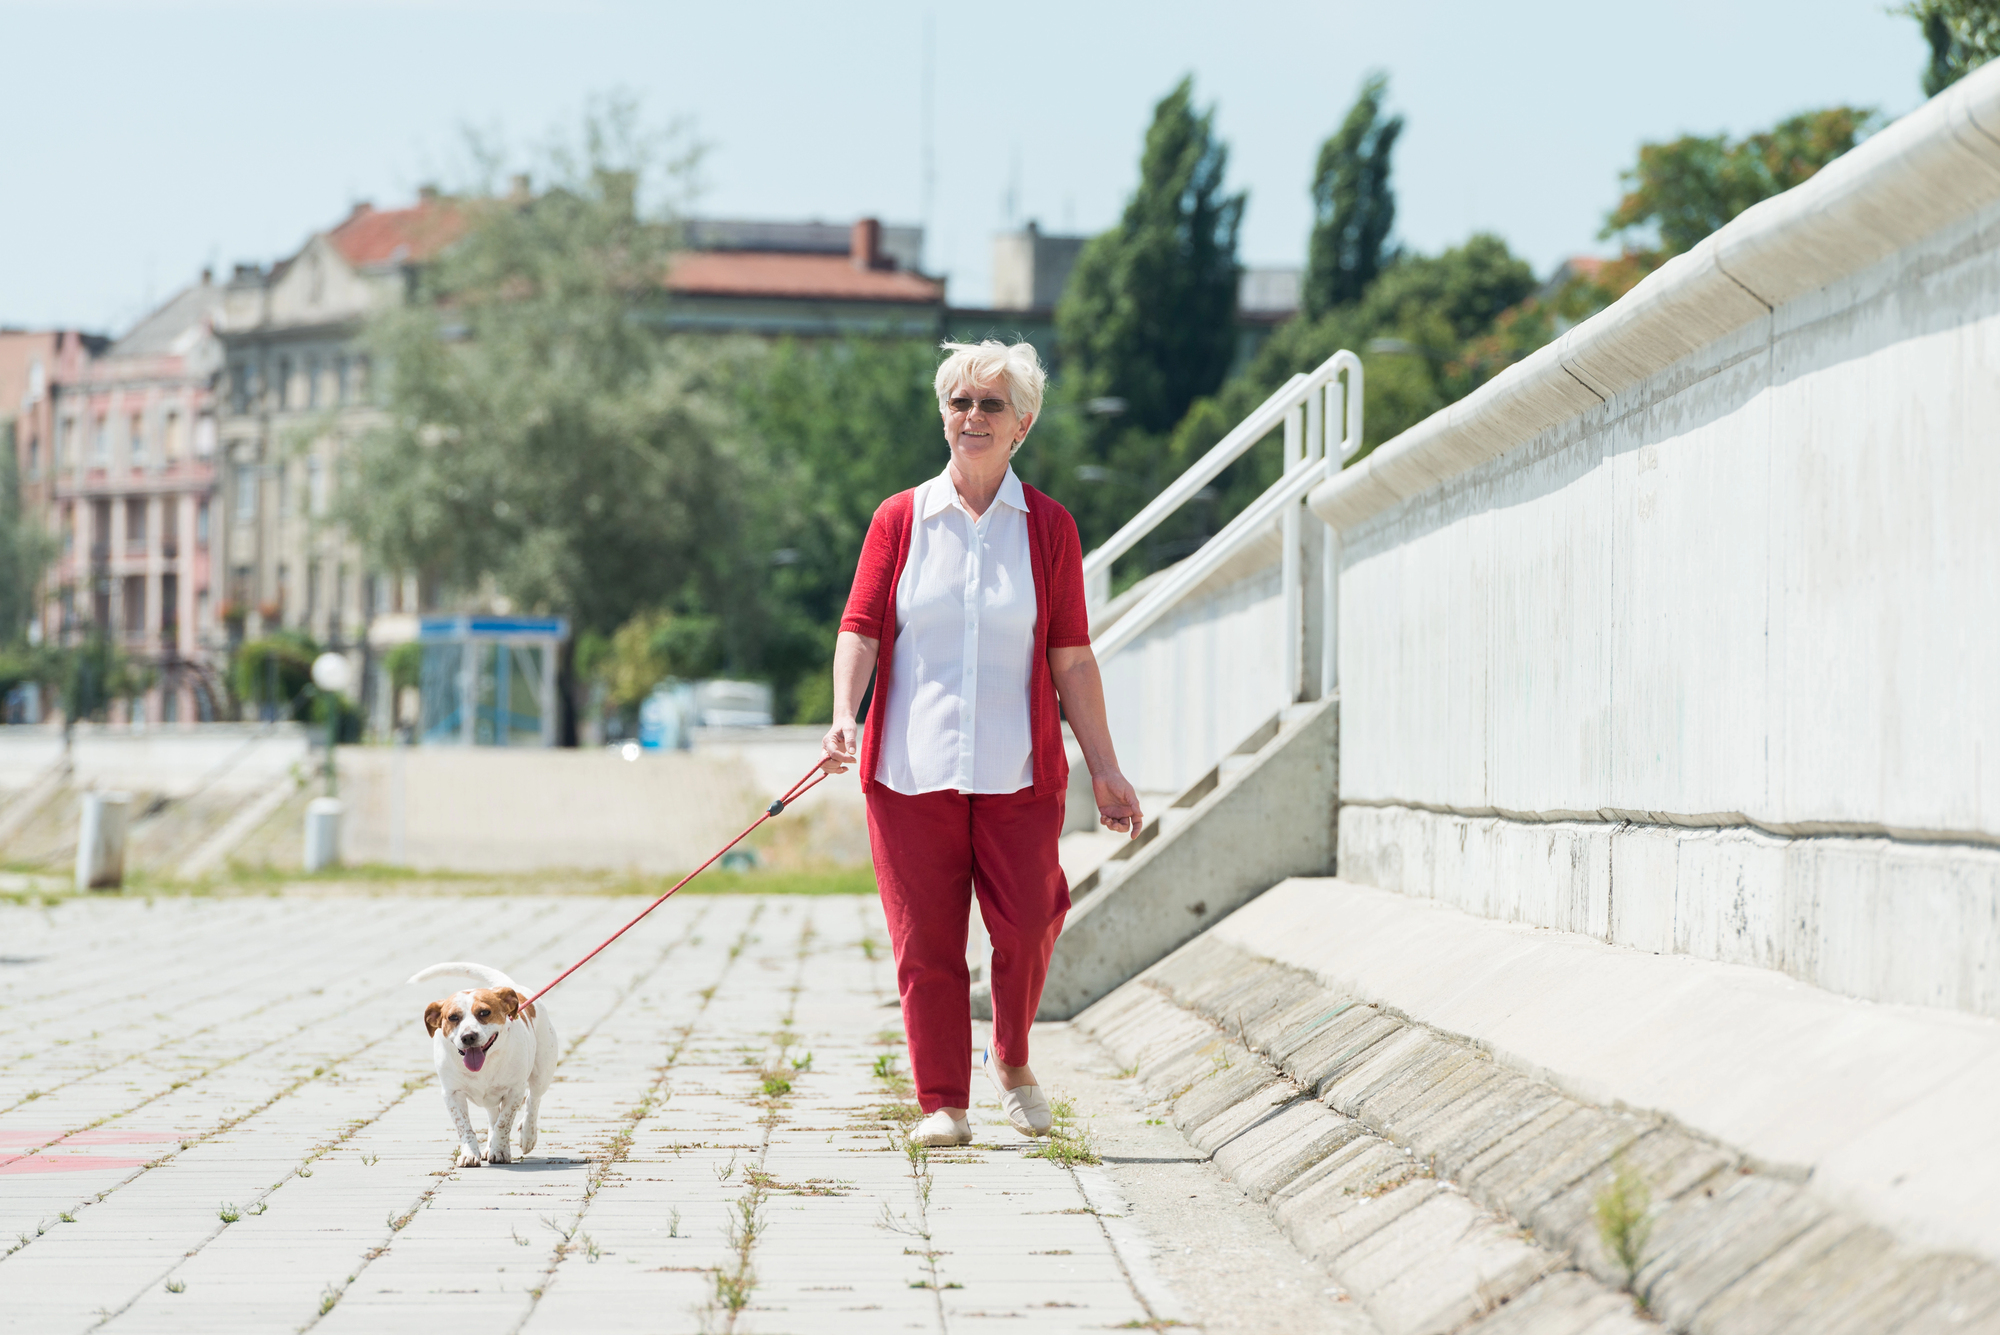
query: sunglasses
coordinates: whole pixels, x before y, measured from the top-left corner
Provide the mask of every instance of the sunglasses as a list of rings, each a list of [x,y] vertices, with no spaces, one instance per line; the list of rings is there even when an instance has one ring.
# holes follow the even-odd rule
[[[983,398],[975,400],[968,397],[956,397],[946,400],[952,411],[961,414],[969,413],[976,405],[980,411],[988,415],[997,415],[1011,406],[1008,401],[1000,398]]]

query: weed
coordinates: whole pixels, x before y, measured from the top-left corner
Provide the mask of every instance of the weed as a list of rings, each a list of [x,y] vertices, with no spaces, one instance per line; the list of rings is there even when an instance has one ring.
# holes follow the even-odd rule
[[[677,1207],[670,1211],[669,1224],[669,1236],[676,1238],[680,1237],[679,1230],[681,1219],[681,1213]]]
[[[737,1161],[736,1156],[733,1152],[728,1164],[716,1170],[716,1175],[719,1182],[726,1182],[735,1172]]]
[[[601,1245],[587,1234],[581,1234],[581,1244],[590,1263],[595,1264],[601,1257]]]
[[[241,1212],[233,1203],[222,1203],[218,1213],[220,1220],[226,1224],[232,1224],[239,1221],[242,1216]]]
[[[342,1296],[341,1290],[332,1284],[328,1284],[323,1290],[318,1310],[320,1316],[324,1316],[331,1312]]]
[[[791,1082],[785,1075],[774,1069],[765,1071],[762,1075],[761,1087],[765,1095],[771,1098],[781,1097],[791,1091]]]
[[[246,1213],[252,1216],[260,1216],[266,1213],[269,1208],[267,1202],[259,1201],[249,1208]]]
[[[1059,1164],[1065,1168],[1072,1168],[1079,1164],[1096,1164],[1101,1161],[1090,1142],[1087,1128],[1079,1126],[1076,1120],[1074,1100],[1068,1096],[1058,1095],[1050,1099],[1053,1124],[1051,1130],[1025,1157],[1040,1157]]]
[[[897,1078],[897,1057],[893,1054],[885,1053],[878,1055],[873,1064],[872,1074],[876,1080],[887,1081]]]
[[[1139,1064],[1135,1062],[1121,1068],[1116,1073],[1118,1079],[1129,1079],[1137,1076],[1139,1069]]]
[[[65,1223],[75,1223],[76,1219],[73,1213],[67,1211],[59,1213],[59,1219]]]
[[[1165,1125],[1164,1120],[1159,1118],[1149,1118],[1144,1121],[1144,1125],[1155,1126]]]
[[[359,1156],[365,1166],[373,1166],[379,1159],[379,1154],[367,1154],[365,1153]]]
[[[811,1070],[814,1058],[813,1054],[809,1049],[802,1058],[794,1058],[790,1060],[791,1069],[795,1072],[801,1073]]]
[[[164,1287],[167,1293],[178,1294],[185,1291],[186,1285],[184,1281],[177,1278],[166,1280]]]
[[[519,1235],[517,1228],[510,1227],[510,1236],[515,1244],[519,1246],[526,1246],[530,1245],[530,1240]]]
[[[301,1166],[297,1171],[297,1175],[302,1178],[309,1178],[313,1176],[313,1169]]]
[[[1651,1226],[1649,1217],[1650,1191],[1644,1178],[1621,1157],[1614,1160],[1614,1179],[1595,1197],[1593,1215],[1601,1242],[1625,1273],[1627,1288],[1634,1287]]]

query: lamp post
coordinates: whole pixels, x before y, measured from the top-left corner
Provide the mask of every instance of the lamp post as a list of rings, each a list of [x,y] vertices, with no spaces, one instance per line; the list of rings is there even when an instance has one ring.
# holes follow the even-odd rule
[[[313,682],[325,699],[328,724],[325,769],[327,796],[335,796],[337,787],[335,756],[339,717],[338,695],[348,687],[351,679],[351,666],[343,655],[330,651],[321,654],[314,660],[311,671]]]

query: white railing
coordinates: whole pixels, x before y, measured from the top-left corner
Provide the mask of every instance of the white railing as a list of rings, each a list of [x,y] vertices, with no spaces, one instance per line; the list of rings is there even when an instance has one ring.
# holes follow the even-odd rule
[[[1299,527],[1304,496],[1319,482],[1361,448],[1363,371],[1356,354],[1342,349],[1309,374],[1295,375],[1084,561],[1086,595],[1094,623],[1109,602],[1111,565],[1261,439],[1283,426],[1285,472],[1268,490],[1190,556],[1172,567],[1131,607],[1092,639],[1100,660],[1128,645],[1277,519],[1282,529],[1281,591],[1288,658],[1286,705],[1304,697],[1303,575]],[[1337,535],[1329,530],[1322,545],[1321,697],[1334,690],[1334,642]],[[1334,422],[1343,424],[1337,441],[1329,437]]]

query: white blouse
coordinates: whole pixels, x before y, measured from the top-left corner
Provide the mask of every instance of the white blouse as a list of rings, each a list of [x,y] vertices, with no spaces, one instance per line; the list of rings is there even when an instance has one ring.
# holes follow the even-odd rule
[[[1010,467],[993,503],[976,522],[957,494],[948,472],[919,486],[913,499],[911,546],[896,591],[896,629],[876,780],[908,796],[947,789],[974,794],[1007,794],[1033,786],[1029,707],[1036,601],[1029,551],[1026,501],[1022,485]]]

